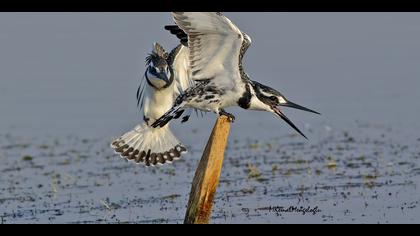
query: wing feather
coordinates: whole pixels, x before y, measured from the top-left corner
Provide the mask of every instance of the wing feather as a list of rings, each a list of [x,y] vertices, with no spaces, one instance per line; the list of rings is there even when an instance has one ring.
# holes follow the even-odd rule
[[[198,80],[217,79],[221,83],[232,82],[234,83],[240,81],[239,64],[241,49],[244,39],[242,32],[227,18],[220,13],[210,12],[174,12],[172,14],[176,24],[188,35],[188,46],[190,51],[189,56],[190,66],[193,80]]]
[[[173,70],[176,85],[175,97],[176,97],[188,88],[192,86],[194,82],[191,78],[191,72],[189,64],[189,49],[181,44],[174,48],[171,52],[169,56],[169,60],[168,62],[171,66]]]
[[[145,87],[147,86],[146,84],[146,80],[143,75],[143,77],[141,79],[140,84],[138,88],[136,96],[137,98],[137,105],[141,110],[143,107],[144,103]]]

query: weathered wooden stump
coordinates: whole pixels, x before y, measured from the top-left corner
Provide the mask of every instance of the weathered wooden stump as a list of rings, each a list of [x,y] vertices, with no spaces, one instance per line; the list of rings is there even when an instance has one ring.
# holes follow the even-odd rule
[[[218,184],[224,158],[224,154],[227,143],[230,130],[230,120],[225,116],[221,116],[217,120],[202,156],[194,177],[184,223],[187,224],[208,224],[211,215],[214,198]]]

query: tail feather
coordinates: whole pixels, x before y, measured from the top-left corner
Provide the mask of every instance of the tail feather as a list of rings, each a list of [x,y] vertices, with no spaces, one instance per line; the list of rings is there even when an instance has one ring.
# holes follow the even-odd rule
[[[130,161],[133,161],[139,164],[142,163],[148,166],[162,165],[166,163],[170,163],[180,158],[182,154],[186,152],[187,150],[173,134],[168,126],[156,129],[151,127],[145,123],[137,126],[135,129],[124,134],[120,137],[114,140],[111,144],[111,146],[117,154]]]

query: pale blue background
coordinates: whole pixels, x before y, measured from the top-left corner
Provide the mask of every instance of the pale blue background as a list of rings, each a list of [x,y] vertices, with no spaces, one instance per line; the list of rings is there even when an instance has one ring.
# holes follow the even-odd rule
[[[168,13],[0,13],[0,130],[21,133],[41,134],[48,133],[74,133],[110,135],[132,126],[138,121],[135,94],[139,79],[144,70],[144,58],[150,50],[153,41],[159,41],[167,48],[172,48],[178,41],[161,28],[172,21]],[[350,122],[358,120],[374,123],[400,125],[417,125],[420,112],[419,94],[420,80],[420,14],[416,13],[226,13],[240,28],[252,37],[253,43],[245,58],[246,70],[254,79],[275,87],[296,102],[322,112],[324,116],[318,117],[296,111],[285,111],[301,127],[306,123],[313,125],[326,124],[332,126],[345,126]],[[257,118],[269,129],[276,124],[278,132],[289,132],[288,128],[270,115],[254,112],[233,111],[238,115],[238,125],[246,132]],[[204,125],[209,122],[199,121],[197,125]],[[207,119],[214,119],[212,114]]]

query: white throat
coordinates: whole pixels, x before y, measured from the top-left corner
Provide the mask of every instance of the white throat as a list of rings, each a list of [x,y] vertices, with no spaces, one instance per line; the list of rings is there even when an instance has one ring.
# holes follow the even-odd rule
[[[270,106],[264,103],[260,100],[258,98],[254,90],[255,89],[251,89],[251,94],[252,94],[251,98],[250,105],[249,109],[251,110],[264,111],[271,111],[271,110]]]

